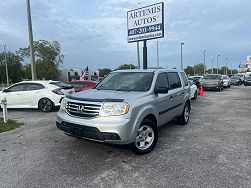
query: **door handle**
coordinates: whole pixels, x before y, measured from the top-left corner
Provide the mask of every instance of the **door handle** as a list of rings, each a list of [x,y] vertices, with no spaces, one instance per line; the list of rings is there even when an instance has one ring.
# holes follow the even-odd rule
[[[173,96],[169,96],[169,99],[172,100],[173,98]]]

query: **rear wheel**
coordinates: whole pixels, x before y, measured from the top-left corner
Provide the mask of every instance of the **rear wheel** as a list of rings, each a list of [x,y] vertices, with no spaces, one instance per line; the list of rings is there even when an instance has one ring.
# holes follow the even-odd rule
[[[46,98],[42,98],[42,100],[41,98],[38,104],[38,106],[39,110],[40,110],[44,112],[48,112],[52,111],[52,110],[54,106],[54,104],[50,99]]]
[[[193,96],[194,100],[196,100],[198,96],[198,91],[196,90],[194,94],[194,98]]]
[[[149,119],[144,119],[141,124],[138,130],[135,142],[132,146],[132,150],[138,155],[141,155],[146,154],[152,151],[156,144],[158,139],[158,132],[156,123]]]
[[[184,125],[186,125],[188,123],[190,116],[190,106],[187,102],[184,107],[184,109],[182,115],[177,118],[179,124]]]

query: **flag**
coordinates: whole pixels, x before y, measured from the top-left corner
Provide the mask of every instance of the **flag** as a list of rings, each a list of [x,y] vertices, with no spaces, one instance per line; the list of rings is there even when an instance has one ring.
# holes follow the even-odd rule
[[[89,75],[88,67],[88,65],[84,71],[82,71],[82,75],[80,76],[80,80],[87,80]]]

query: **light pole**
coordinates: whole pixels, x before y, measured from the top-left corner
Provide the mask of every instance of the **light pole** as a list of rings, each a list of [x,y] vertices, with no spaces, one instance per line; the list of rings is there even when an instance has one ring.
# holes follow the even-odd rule
[[[183,70],[183,54],[182,47],[184,44],[182,41],[181,46],[181,70]]]
[[[205,52],[208,50],[204,50],[204,77],[206,73],[205,60]]]
[[[227,64],[228,58],[226,56],[226,74],[224,75],[228,75],[228,71]]]
[[[211,56],[212,67],[211,74],[213,74],[213,56]]]
[[[31,66],[32,80],[36,80],[37,79],[36,74],[36,70],[35,59],[34,54],[33,39],[32,24],[31,17],[30,4],[30,0],[26,0],[27,11],[28,23],[29,40],[30,46],[30,56]]]
[[[4,46],[5,58],[5,62],[6,74],[7,86],[9,86],[9,80],[8,71],[7,58],[6,45],[5,43]]]
[[[218,58],[220,55],[219,53],[217,56],[217,75],[218,73]]]
[[[231,65],[231,77],[232,75],[232,61],[230,61]]]

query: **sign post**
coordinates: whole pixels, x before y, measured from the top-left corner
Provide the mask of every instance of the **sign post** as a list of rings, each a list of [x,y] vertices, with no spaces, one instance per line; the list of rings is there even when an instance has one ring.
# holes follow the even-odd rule
[[[163,2],[151,5],[137,9],[133,10],[127,12],[127,16],[128,36],[128,41],[129,43],[133,42],[144,41],[143,52],[143,69],[147,69],[147,45],[146,41],[152,39],[160,38],[164,37],[164,4]]]

